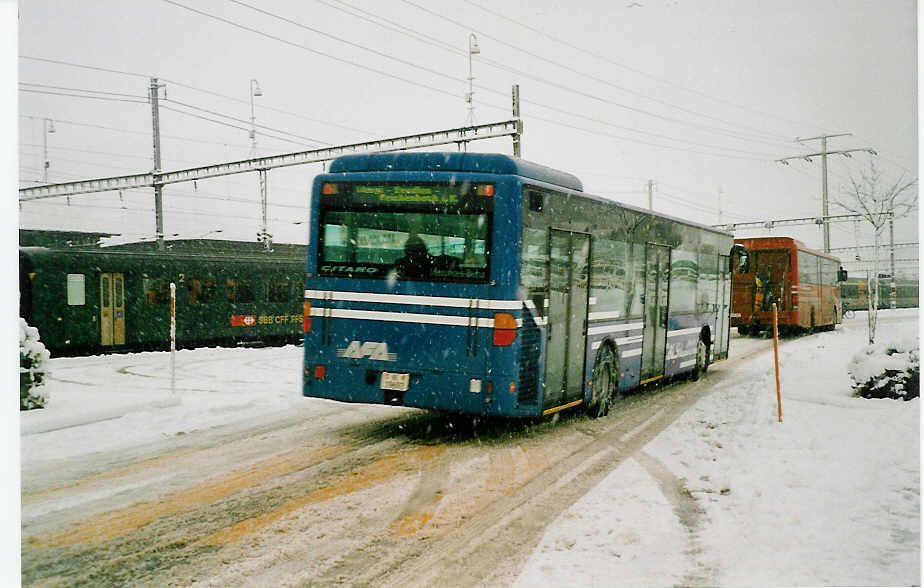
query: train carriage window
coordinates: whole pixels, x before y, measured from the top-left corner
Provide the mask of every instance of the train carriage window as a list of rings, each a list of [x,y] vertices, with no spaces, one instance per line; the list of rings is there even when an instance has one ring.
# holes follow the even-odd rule
[[[114,281],[115,290],[114,293],[114,302],[116,307],[124,307],[123,279],[121,277],[117,276]]]
[[[102,300],[102,306],[107,308],[111,306],[110,295],[111,291],[110,282],[110,278],[108,275],[104,275],[101,280]]]
[[[289,280],[284,278],[277,278],[275,279],[271,279],[267,284],[267,302],[288,302],[290,295]]]
[[[216,301],[218,297],[216,278],[210,277],[191,277],[186,280],[187,292],[187,300],[190,305],[208,304]]]
[[[254,302],[256,299],[252,281],[235,278],[228,278],[226,282],[228,290],[228,300],[232,302],[247,303]]]
[[[66,283],[67,289],[67,304],[70,306],[81,306],[85,305],[85,274],[67,274],[67,279]]]
[[[152,305],[164,305],[169,304],[170,300],[169,280],[162,278],[154,278],[144,275],[143,278],[143,287],[147,304]]]

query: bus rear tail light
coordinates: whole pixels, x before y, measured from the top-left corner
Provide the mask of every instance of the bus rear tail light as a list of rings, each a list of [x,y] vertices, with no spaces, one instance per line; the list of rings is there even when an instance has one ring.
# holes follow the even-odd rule
[[[308,300],[303,303],[303,332],[308,334],[311,330],[311,304]]]
[[[510,313],[495,313],[494,319],[493,346],[508,346],[512,344],[515,339],[517,331],[516,319]]]
[[[797,310],[798,308],[798,293],[793,292],[792,295],[792,304],[791,306],[793,310]]]
[[[326,377],[326,365],[314,365],[314,375],[315,379],[322,380]]]

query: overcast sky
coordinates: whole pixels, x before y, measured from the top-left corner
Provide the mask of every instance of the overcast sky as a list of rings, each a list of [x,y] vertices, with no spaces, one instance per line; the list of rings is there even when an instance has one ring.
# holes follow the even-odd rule
[[[654,180],[654,209],[709,224],[728,222],[805,217],[821,215],[821,163],[798,160],[784,167],[776,159],[820,150],[820,141],[794,142],[797,137],[853,133],[828,140],[829,150],[873,147],[880,155],[830,156],[829,189],[833,200],[849,177],[875,161],[889,181],[917,177],[917,7],[905,0],[619,0],[615,1],[395,0],[153,0],[148,2],[31,0],[19,4],[18,114],[20,187],[42,182],[43,145],[47,138],[50,182],[147,172],[152,168],[151,108],[146,99],[151,76],[161,78],[162,167],[169,170],[250,157],[251,79],[257,80],[263,95],[253,98],[260,156],[459,127],[466,123],[470,33],[475,35],[481,52],[472,57],[475,121],[481,123],[510,119],[511,86],[519,83],[524,124],[522,157],[577,174],[588,192],[647,207],[647,181]],[[253,239],[260,226],[259,188],[255,174],[166,187],[165,232]],[[153,192],[147,189],[24,204],[20,211],[20,227],[93,230],[154,235]],[[269,172],[269,229],[277,241],[304,242],[308,185],[319,164]],[[820,249],[822,232],[813,226],[775,229]],[[832,247],[854,246],[856,230],[850,222],[832,227]],[[896,242],[917,241],[918,214],[897,224]],[[470,150],[512,153],[510,139],[472,143]],[[871,242],[870,231],[860,227],[861,244]],[[46,134],[46,118],[54,120],[55,132]],[[916,249],[896,256],[917,258]]]

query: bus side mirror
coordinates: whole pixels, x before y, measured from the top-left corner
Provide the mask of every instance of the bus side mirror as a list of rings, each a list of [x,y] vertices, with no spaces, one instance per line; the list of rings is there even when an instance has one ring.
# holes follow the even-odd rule
[[[729,271],[732,273],[748,273],[750,270],[750,263],[749,256],[745,253],[741,253],[736,256],[731,258]]]
[[[838,281],[841,282],[846,282],[848,278],[848,273],[846,269],[840,268],[838,271]]]
[[[732,273],[748,273],[750,270],[750,263],[748,251],[742,244],[735,244],[732,249],[729,259],[729,272]]]

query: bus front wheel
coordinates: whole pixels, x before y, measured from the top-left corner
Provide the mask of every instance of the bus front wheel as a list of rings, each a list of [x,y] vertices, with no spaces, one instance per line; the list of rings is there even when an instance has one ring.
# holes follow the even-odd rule
[[[593,417],[598,418],[606,415],[614,398],[618,382],[618,357],[614,349],[609,345],[603,344],[600,348],[595,363],[592,375],[592,386],[590,402],[586,406],[587,413]]]

